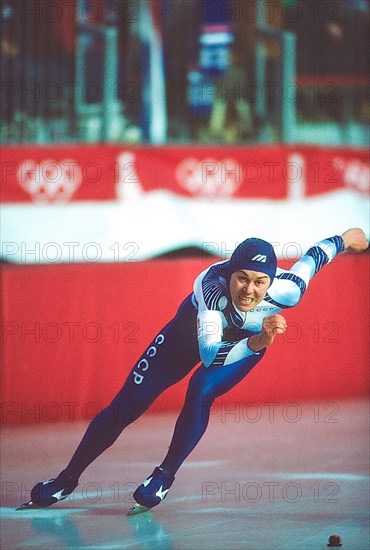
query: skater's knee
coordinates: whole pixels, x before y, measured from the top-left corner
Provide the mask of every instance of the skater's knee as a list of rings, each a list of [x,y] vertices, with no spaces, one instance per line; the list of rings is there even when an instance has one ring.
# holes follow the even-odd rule
[[[210,379],[201,372],[197,371],[193,376],[190,381],[188,389],[188,396],[193,399],[200,401],[205,404],[211,404],[216,397],[217,396],[215,387],[212,383]]]
[[[117,402],[112,402],[109,406],[104,409],[94,418],[93,422],[95,421],[98,423],[103,422],[107,422],[111,425],[115,425],[119,427],[124,427],[129,424],[135,421],[141,414],[141,409],[137,403],[133,402],[129,403],[121,404]]]

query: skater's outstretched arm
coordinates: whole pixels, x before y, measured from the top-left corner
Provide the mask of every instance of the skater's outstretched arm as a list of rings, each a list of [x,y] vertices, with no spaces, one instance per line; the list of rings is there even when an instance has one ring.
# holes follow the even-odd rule
[[[298,304],[315,274],[319,272],[324,266],[328,264],[340,253],[345,251],[352,252],[361,252],[367,249],[369,243],[363,230],[359,228],[350,228],[340,235],[335,236],[321,240],[313,246],[288,270],[278,269],[273,283],[269,289],[266,297],[266,301],[282,309],[292,307]]]

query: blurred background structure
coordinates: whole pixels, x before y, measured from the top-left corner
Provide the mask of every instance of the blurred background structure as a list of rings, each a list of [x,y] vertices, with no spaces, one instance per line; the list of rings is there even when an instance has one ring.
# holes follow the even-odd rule
[[[369,0],[200,0],[35,0],[1,0],[1,65],[2,79],[1,102],[1,143],[162,143],[227,142],[236,143],[309,142],[328,144],[364,145],[369,143],[367,128],[370,115],[369,94]]]

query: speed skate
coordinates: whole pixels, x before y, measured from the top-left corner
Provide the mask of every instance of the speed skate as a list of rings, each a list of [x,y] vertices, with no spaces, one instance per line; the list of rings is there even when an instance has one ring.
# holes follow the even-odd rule
[[[143,513],[152,509],[150,508],[137,503],[129,509],[127,513],[127,516],[131,516]],[[31,510],[36,509],[41,509],[43,508],[32,501],[29,501],[24,503],[15,509],[15,511]]]
[[[131,507],[128,511],[126,515],[129,516],[137,515],[145,512],[151,510],[151,508],[135,503],[135,505]]]
[[[37,509],[41,509],[41,507],[33,502],[34,501],[29,501],[24,503],[17,508],[16,507],[15,511],[26,510]]]
[[[131,516],[143,513],[150,510],[150,508],[139,504],[136,504],[130,508],[127,513],[127,516]],[[29,501],[24,503],[15,509],[15,511],[20,511],[37,509],[41,509],[43,508],[31,501]]]

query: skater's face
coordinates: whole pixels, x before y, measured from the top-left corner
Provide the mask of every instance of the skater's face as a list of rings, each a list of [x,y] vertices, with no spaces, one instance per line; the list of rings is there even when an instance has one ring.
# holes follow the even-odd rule
[[[240,311],[246,312],[255,308],[263,299],[266,293],[270,283],[270,278],[267,274],[250,270],[239,270],[231,275],[230,282],[230,292],[233,303]]]

